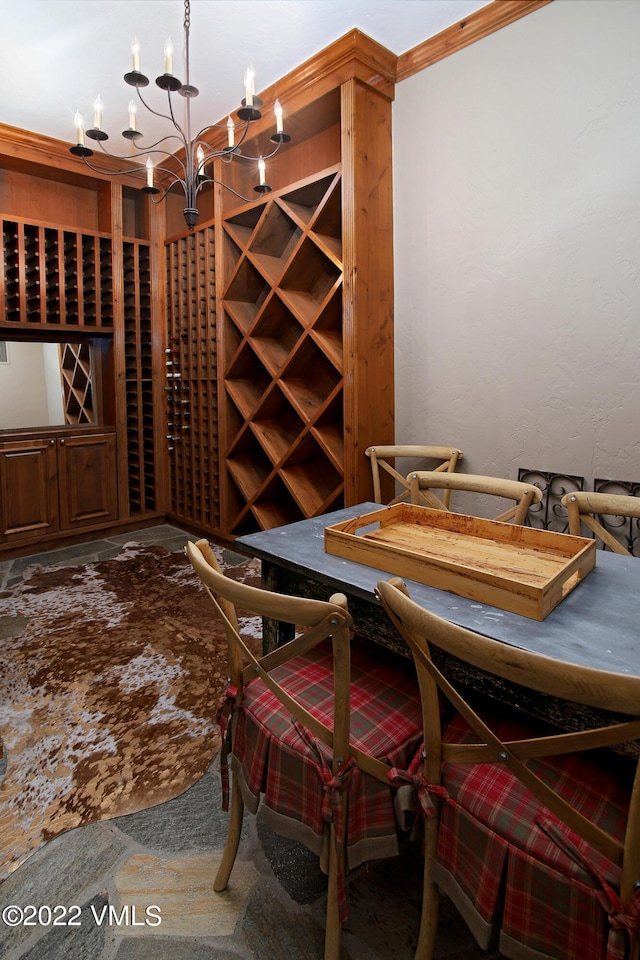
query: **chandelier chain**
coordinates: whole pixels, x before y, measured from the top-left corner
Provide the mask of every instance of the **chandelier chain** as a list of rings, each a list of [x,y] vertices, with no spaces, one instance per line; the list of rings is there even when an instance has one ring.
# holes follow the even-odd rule
[[[183,24],[185,39],[185,58],[186,80],[186,84],[190,86],[190,59],[189,46],[190,24],[190,0],[184,0],[184,20]]]

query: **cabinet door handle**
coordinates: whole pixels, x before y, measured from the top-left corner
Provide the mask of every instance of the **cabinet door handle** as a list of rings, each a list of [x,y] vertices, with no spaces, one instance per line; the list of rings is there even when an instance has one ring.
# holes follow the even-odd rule
[[[64,445],[65,441],[64,439],[60,439],[60,444],[63,445]]]
[[[56,440],[52,439],[50,441],[50,446],[54,446],[55,445],[55,441]]]

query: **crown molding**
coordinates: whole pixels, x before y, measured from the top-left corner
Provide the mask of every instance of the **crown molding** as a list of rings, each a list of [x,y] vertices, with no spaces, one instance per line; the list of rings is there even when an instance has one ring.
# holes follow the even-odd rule
[[[133,174],[123,174],[121,180],[124,185],[139,185],[141,167],[133,161],[118,160],[101,153],[93,152],[104,171],[103,175],[89,169],[80,158],[75,157],[68,152],[70,143],[8,125],[0,124],[0,153],[5,159],[2,166],[7,167],[13,166],[17,169],[23,168],[25,163],[45,167],[49,173],[53,170],[78,175],[82,180],[88,176],[98,180],[110,181],[115,172],[130,168]],[[139,172],[137,177],[133,175],[135,171]]]
[[[397,58],[396,83],[403,80],[511,23],[547,4],[553,0],[495,0],[457,23],[452,25],[433,37],[417,45]]]

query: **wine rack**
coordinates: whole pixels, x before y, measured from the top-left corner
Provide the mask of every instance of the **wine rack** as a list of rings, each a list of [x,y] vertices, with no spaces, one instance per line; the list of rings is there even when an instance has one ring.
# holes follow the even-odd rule
[[[32,328],[51,325],[87,329],[99,332],[113,330],[113,275],[112,242],[110,237],[94,233],[81,232],[13,219],[2,219],[2,247],[0,261],[4,281],[0,296],[0,319],[7,323],[24,324]]]
[[[218,460],[218,431],[215,255],[214,226],[206,225],[190,234],[166,244],[167,307],[168,335],[166,353],[166,437],[171,467],[171,498],[173,515],[208,529],[214,529],[219,525]]]
[[[70,424],[91,424],[95,422],[92,380],[91,349],[89,342],[85,341],[78,343],[66,343],[60,344],[60,366],[62,377],[65,423]]]
[[[155,456],[152,367],[151,287],[150,249],[147,243],[127,239],[123,245],[124,281],[124,322],[126,414],[129,494],[129,507],[132,515],[153,511],[156,505],[155,486]]]
[[[342,314],[341,175],[338,166],[229,215],[223,222],[225,283],[223,294],[223,418],[222,457],[224,464],[224,533],[238,535],[316,515],[344,504],[344,378],[342,340]]]

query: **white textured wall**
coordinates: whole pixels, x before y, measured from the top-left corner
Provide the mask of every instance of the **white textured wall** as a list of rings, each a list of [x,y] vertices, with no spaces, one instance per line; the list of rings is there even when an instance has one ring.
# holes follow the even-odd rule
[[[516,477],[520,467],[640,482],[640,0],[554,0],[550,4],[397,85],[394,109],[394,188],[396,316],[396,439],[400,441],[459,445],[465,453],[463,471]]]

